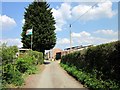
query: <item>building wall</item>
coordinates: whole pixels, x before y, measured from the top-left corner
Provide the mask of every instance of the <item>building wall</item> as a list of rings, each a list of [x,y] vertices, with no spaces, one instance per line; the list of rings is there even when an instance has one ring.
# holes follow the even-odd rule
[[[49,59],[55,59],[56,57],[56,53],[61,52],[62,54],[63,51],[62,50],[58,48],[55,48],[46,53],[46,57]]]
[[[52,59],[55,59],[56,57],[56,53],[61,52],[62,52],[64,51],[58,48],[56,48],[52,50]]]
[[[94,45],[91,45],[87,46],[83,46],[85,47],[80,46],[79,48],[74,47],[76,48],[71,49],[71,52],[68,48],[68,50],[64,50],[64,51],[58,48],[55,48],[51,50],[47,53],[46,54],[48,59],[56,59],[56,53],[57,53],[61,52],[61,56],[71,53],[77,51],[83,50],[84,49],[88,49],[86,48],[90,47]]]

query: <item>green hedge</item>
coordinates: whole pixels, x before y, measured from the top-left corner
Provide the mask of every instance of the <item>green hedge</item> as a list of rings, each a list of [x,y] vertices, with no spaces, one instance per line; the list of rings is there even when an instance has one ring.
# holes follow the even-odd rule
[[[17,68],[15,68],[17,67],[11,64],[7,64],[3,66],[4,68],[4,73],[2,75],[3,84],[6,83],[11,84],[15,84],[13,85],[19,86],[23,85],[24,81],[24,79],[22,77],[22,72],[21,74]]]
[[[2,87],[5,87],[7,83],[8,84],[13,84],[17,86],[18,86],[22,85],[24,81],[22,77],[22,73],[19,72],[19,69],[18,71],[15,65],[16,60],[17,58],[16,59],[16,54],[18,51],[18,50],[17,46],[11,46],[7,47],[6,44],[2,44],[0,47],[0,56],[2,59]]]
[[[35,59],[32,59],[32,57],[27,55],[26,55],[22,56],[22,57],[17,59],[16,62],[16,67],[21,73],[25,73],[26,72],[30,69],[32,68],[30,67],[35,67],[34,62]]]
[[[32,51],[28,51],[27,54],[33,58],[35,58],[34,62],[35,61],[34,63],[37,64],[43,64],[44,60],[43,57],[43,53],[42,52]]]
[[[96,79],[96,76],[92,75],[89,73],[84,72],[82,69],[79,69],[79,70],[74,66],[69,66],[65,64],[61,64],[63,63],[59,64],[70,74],[73,76],[85,86],[83,87],[86,87],[90,89],[91,90],[113,90],[111,89],[115,90],[119,90],[119,86],[116,82],[109,80],[111,79],[106,80],[102,81],[104,80],[100,80]]]
[[[25,74],[34,74],[36,71],[37,70],[36,65],[38,64],[42,64],[43,62],[43,54],[41,52],[33,51],[28,51],[28,52],[23,54],[22,56],[16,57],[16,52],[17,54],[18,50],[17,46],[6,46],[6,44],[2,44],[0,47],[0,58],[2,58],[2,88],[8,87],[5,85],[10,84],[14,84],[15,86],[19,86],[23,85],[24,81],[23,76]]]
[[[18,59],[16,61],[16,66],[18,70],[22,73],[34,74],[36,71],[36,65],[39,64],[43,64],[43,60],[44,62],[43,58],[43,54],[41,52],[33,51],[28,51],[28,52],[24,54],[24,55],[19,58],[18,56]]]
[[[116,41],[116,42],[109,43],[96,46],[88,48],[89,49],[84,50],[84,52],[82,51],[75,52],[64,56],[62,56],[61,63],[68,64],[66,65],[72,66],[72,65],[77,67],[77,69],[81,69],[88,73],[90,73],[97,76],[95,77],[99,80],[105,80],[109,79],[114,81],[120,83],[119,81],[120,79],[120,59],[119,61],[120,55],[120,41]]]
[[[13,46],[7,47],[6,44],[2,44],[0,47],[0,56],[2,59],[2,63],[3,65],[9,63],[13,63],[13,61],[14,61],[16,57],[16,52],[17,54],[18,50],[17,46]]]

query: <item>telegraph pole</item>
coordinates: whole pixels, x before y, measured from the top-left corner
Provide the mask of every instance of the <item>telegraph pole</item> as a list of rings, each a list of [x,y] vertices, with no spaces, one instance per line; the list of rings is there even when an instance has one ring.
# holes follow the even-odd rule
[[[71,24],[69,25],[70,29],[70,53],[72,48],[71,36]]]
[[[33,34],[32,36],[33,32],[33,27],[32,25],[32,29],[31,40],[31,50],[32,50],[33,38]]]

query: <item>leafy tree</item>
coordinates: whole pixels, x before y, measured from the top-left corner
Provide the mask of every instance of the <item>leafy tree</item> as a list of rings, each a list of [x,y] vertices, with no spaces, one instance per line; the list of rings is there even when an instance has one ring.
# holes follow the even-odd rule
[[[22,41],[24,49],[25,48],[30,48],[31,46],[31,35],[26,35],[26,31],[29,29],[33,28],[32,41],[33,41],[32,44],[32,49],[40,52],[43,52],[44,55],[44,51],[47,50],[51,49],[55,46],[56,42],[56,35],[54,31],[55,31],[55,21],[51,11],[53,9],[51,9],[49,4],[46,3],[48,2],[41,2],[35,1],[30,4],[29,4],[28,8],[25,8],[26,11],[25,11],[24,15],[25,23],[23,27],[23,31],[21,35],[22,37]]]

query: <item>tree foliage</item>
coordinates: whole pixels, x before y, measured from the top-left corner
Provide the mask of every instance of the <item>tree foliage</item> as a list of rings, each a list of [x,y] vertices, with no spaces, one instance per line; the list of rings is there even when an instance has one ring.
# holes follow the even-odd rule
[[[56,35],[54,31],[55,31],[55,21],[53,15],[52,17],[52,12],[49,4],[46,3],[48,2],[39,2],[35,1],[37,2],[34,1],[33,3],[29,4],[30,5],[26,8],[25,9],[24,17],[25,21],[25,23],[23,27],[23,31],[21,35],[22,35],[22,39],[23,47],[26,48],[30,48],[31,46],[31,37],[30,35],[26,35],[26,31],[29,29],[33,28],[33,36],[32,34],[33,38],[32,36],[33,40],[32,38],[33,43],[32,44],[33,48],[32,49],[37,51],[44,52],[46,50],[52,49],[55,46],[56,42]]]
[[[64,56],[62,56],[61,62],[64,64],[72,65],[77,67],[78,69],[82,69],[84,71],[88,73],[95,74],[96,74],[96,78],[100,80],[105,80],[110,79],[115,81],[119,83],[120,83],[118,80],[120,80],[120,76],[119,78],[120,72],[120,59],[119,61],[120,55],[120,49],[119,51],[120,45],[120,41],[115,41],[117,42],[113,42],[109,43],[96,46],[88,48],[87,50],[86,48],[86,50],[82,55],[81,51],[76,52],[68,54]]]

